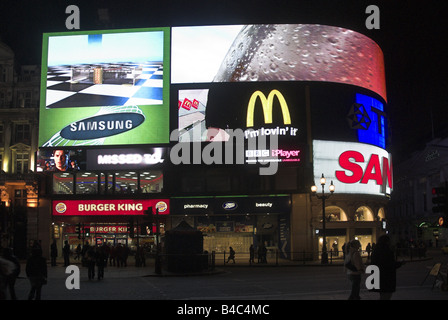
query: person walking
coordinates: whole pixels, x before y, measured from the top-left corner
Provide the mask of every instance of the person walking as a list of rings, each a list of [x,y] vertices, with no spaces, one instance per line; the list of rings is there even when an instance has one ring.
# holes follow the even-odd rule
[[[51,245],[50,252],[51,262],[51,266],[56,266],[56,261],[58,254],[57,244],[55,239],[53,239],[53,241]]]
[[[348,299],[351,300],[361,300],[360,296],[361,276],[364,273],[365,269],[359,250],[360,250],[361,246],[360,242],[357,240],[352,240],[348,245],[348,250],[346,256],[345,263],[348,277],[351,283],[351,291],[350,295]],[[352,269],[350,269],[346,266],[349,261],[355,267]]]
[[[249,262],[250,264],[254,263],[255,250],[253,244],[251,244],[250,247],[249,252],[250,250],[250,258]]]
[[[235,263],[235,252],[233,248],[231,247],[229,247],[230,251],[229,258],[228,256],[227,262],[228,264],[230,260],[233,260],[234,265]]]
[[[393,294],[396,290],[396,269],[402,266],[405,262],[397,262],[395,258],[394,253],[391,247],[391,241],[388,235],[381,235],[372,253],[371,260],[371,264],[375,265],[379,268],[380,274],[380,285],[379,289],[372,289],[371,291],[379,293],[380,300],[390,300]]]
[[[3,258],[6,260],[11,262],[14,266],[14,267],[10,274],[4,276],[6,287],[9,291],[11,300],[17,300],[17,297],[15,291],[15,284],[16,280],[20,273],[21,269],[20,263],[19,263],[18,259],[14,256],[12,248],[4,248],[3,251]]]
[[[81,244],[78,244],[75,250],[76,256],[75,254],[74,260],[78,260],[79,261],[81,257],[82,247],[81,249]]]
[[[97,248],[96,258],[97,274],[98,280],[100,280],[104,278],[104,268],[107,263],[107,257],[105,249],[105,246],[103,246]]]
[[[93,280],[95,276],[95,271],[96,251],[96,247],[90,246],[87,252],[86,253],[86,261],[88,269],[88,278],[89,280]]]
[[[67,240],[65,240],[63,249],[64,267],[66,267],[70,265],[70,247]]]
[[[372,247],[370,243],[368,243],[367,247],[366,245],[367,260],[369,262],[370,262],[370,258],[372,250]]]
[[[31,252],[31,257],[27,260],[26,267],[26,274],[30,282],[31,288],[28,297],[28,301],[33,299],[40,300],[41,298],[41,294],[42,286],[47,283],[47,266],[46,259],[42,255],[42,250],[38,248],[33,248]]]

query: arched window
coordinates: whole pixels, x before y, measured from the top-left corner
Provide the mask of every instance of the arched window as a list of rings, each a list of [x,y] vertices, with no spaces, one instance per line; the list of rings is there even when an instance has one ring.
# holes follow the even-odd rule
[[[378,220],[385,219],[386,217],[384,208],[380,208],[378,211]]]
[[[336,221],[347,221],[347,216],[345,212],[340,207],[334,206],[329,206],[325,208],[325,215],[327,218],[326,222],[327,221],[331,221],[329,222]]]
[[[355,221],[374,221],[374,217],[373,213],[371,209],[365,206],[362,206],[358,208],[355,213]]]

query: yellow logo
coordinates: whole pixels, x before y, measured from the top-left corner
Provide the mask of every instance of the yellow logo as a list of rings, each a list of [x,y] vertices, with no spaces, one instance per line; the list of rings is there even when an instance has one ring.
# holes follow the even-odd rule
[[[269,94],[267,98],[261,91],[255,91],[252,95],[250,99],[248,104],[247,115],[247,127],[253,127],[254,123],[254,114],[255,104],[258,98],[260,98],[263,110],[264,118],[266,124],[272,123],[273,100],[276,96],[280,104],[283,116],[284,124],[291,124],[291,120],[289,110],[285,99],[279,91],[274,89]]]

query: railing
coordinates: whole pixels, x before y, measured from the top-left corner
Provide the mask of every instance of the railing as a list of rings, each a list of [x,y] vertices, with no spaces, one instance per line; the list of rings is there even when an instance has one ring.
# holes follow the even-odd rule
[[[160,253],[162,268],[165,270],[174,269],[178,266],[185,267],[187,273],[188,267],[192,267],[194,271],[200,272],[215,270],[216,267],[223,268],[234,266],[246,266],[259,267],[268,266],[272,267],[281,266],[292,266],[321,265],[321,251],[310,252],[306,251],[289,252],[285,252],[278,250],[270,250],[264,258],[255,253],[252,260],[249,252],[236,252],[234,261],[229,258],[230,253],[225,251],[223,252],[215,252],[200,254],[170,254]],[[398,260],[415,260],[424,258],[425,254],[425,250],[414,248],[401,248],[396,250],[396,255]],[[343,251],[335,252],[331,249],[328,253],[328,265],[337,265],[342,266],[344,261],[344,257]],[[360,252],[364,263],[368,263],[371,254],[364,250]],[[151,260],[155,259],[155,254],[153,253],[146,256]]]

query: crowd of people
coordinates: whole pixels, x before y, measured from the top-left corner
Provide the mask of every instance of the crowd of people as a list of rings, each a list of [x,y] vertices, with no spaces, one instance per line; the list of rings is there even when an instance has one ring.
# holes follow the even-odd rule
[[[63,265],[65,268],[71,264],[71,259],[76,260],[83,266],[87,268],[88,279],[93,280],[96,276],[98,280],[104,279],[104,271],[107,266],[126,267],[128,264],[128,258],[130,255],[130,248],[120,243],[116,245],[105,244],[93,246],[86,242],[84,246],[78,245],[73,252],[66,240],[62,249]],[[41,242],[35,241],[30,248],[24,271],[30,283],[30,290],[28,296],[29,300],[35,299],[40,301],[41,297],[42,288],[47,282],[48,271],[46,258],[42,254]],[[19,260],[15,257],[11,248],[0,248],[1,255],[0,260],[0,300],[4,300],[9,296],[11,300],[16,300],[15,285],[16,280],[22,272]],[[146,251],[144,247],[140,245],[135,254],[136,262],[135,266],[146,266]],[[58,249],[56,241],[53,241],[50,247],[50,266],[53,267],[57,265]]]

